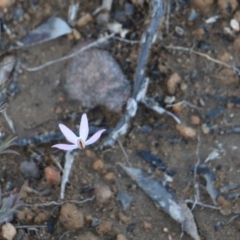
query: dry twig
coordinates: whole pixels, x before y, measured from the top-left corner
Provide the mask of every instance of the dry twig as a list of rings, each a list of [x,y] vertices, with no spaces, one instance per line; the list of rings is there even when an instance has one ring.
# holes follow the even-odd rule
[[[70,203],[81,204],[91,201],[92,201],[96,198],[95,197],[94,195],[93,197],[85,199],[81,201],[73,200],[71,200],[60,202],[53,201],[44,203],[34,204],[24,204],[24,206],[35,207],[40,207],[55,206],[60,206],[66,203]]]
[[[210,61],[211,61],[220,65],[222,65],[228,68],[230,68],[234,70],[238,75],[240,74],[240,70],[236,67],[232,65],[226,63],[213,58],[208,55],[204,53],[199,52],[191,49],[192,48],[188,48],[179,46],[168,46],[165,48],[169,49],[173,49],[183,51],[185,51],[196,54],[197,55],[204,57]]]
[[[22,64],[22,67],[26,70],[30,72],[32,72],[40,70],[44,68],[53,64],[67,60],[74,57],[79,54],[93,47],[95,47],[111,38],[116,34],[114,33],[103,37],[92,43],[71,54],[65,56],[61,58],[47,62],[37,67],[29,68]]]
[[[202,202],[197,201],[193,200],[195,201],[188,199],[184,201],[187,203],[191,203],[195,205],[198,205],[205,208],[208,208],[216,210],[220,210],[220,208],[216,206],[211,205],[202,203]]]

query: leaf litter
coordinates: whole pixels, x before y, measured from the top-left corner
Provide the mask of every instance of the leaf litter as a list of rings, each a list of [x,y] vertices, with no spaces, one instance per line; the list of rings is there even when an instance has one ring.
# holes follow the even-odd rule
[[[191,211],[183,200],[178,200],[176,196],[167,185],[163,185],[160,181],[156,180],[149,176],[142,170],[137,168],[127,167],[121,163],[120,165],[123,169],[139,186],[146,194],[160,206],[163,211],[167,213],[170,217],[180,224],[183,231],[184,231],[189,235],[195,240],[200,240],[200,238],[194,218],[194,217]]]

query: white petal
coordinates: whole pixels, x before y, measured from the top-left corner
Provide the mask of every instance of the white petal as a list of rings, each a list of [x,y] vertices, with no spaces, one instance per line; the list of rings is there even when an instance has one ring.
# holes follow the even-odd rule
[[[82,116],[80,124],[79,133],[80,138],[84,141],[86,141],[87,138],[89,133],[89,129],[87,115],[84,113]]]
[[[85,145],[89,145],[92,144],[98,140],[103,132],[105,131],[105,129],[101,129],[103,130],[100,130],[97,132],[89,139],[85,142]]]
[[[59,127],[61,131],[68,141],[74,144],[76,144],[77,140],[77,137],[69,128],[62,124],[59,124]]]
[[[59,148],[59,149],[68,151],[71,150],[76,149],[79,147],[76,145],[62,144],[55,144],[57,145],[53,145],[52,148]]]

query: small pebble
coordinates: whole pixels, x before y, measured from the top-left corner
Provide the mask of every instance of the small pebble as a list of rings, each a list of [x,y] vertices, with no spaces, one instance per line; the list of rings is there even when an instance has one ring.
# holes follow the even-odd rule
[[[91,214],[90,214],[86,216],[85,217],[85,221],[89,223],[91,222],[93,218]]]
[[[152,228],[152,227],[151,223],[145,222],[143,224],[144,230],[148,231],[153,229]]]
[[[119,233],[116,237],[116,240],[127,240],[127,239],[124,235],[120,234]]]
[[[14,226],[10,223],[5,223],[2,227],[2,235],[4,239],[8,240],[12,240],[16,234],[17,232]]]
[[[163,232],[168,233],[169,232],[168,228],[164,227],[163,230]]]
[[[188,17],[188,21],[194,21],[198,18],[199,14],[193,9],[192,9]]]
[[[126,223],[131,219],[125,215],[121,212],[118,214],[119,219],[122,223]]]
[[[25,213],[26,212],[20,211],[16,214],[17,219],[21,221],[24,221],[26,216]]]
[[[110,188],[109,187],[109,186],[101,184],[97,184],[96,186],[95,184],[94,191],[97,203],[100,204],[100,205],[108,202],[112,195],[112,192]]]
[[[93,217],[92,216],[91,223],[91,227],[95,227],[99,226],[101,221],[97,218]]]
[[[28,178],[32,178],[37,179],[40,177],[40,173],[38,165],[32,160],[28,161],[25,160],[25,161],[20,164],[20,169],[24,176]]]
[[[168,91],[170,94],[174,94],[178,85],[181,81],[181,78],[179,74],[177,73],[175,73],[171,75],[167,82],[167,87]]]
[[[30,222],[28,223],[32,222],[35,216],[36,215],[32,212],[33,211],[27,208],[24,209],[25,217],[25,221]]]
[[[40,212],[34,219],[34,223],[38,224],[42,224],[46,222],[48,220],[49,216],[48,214],[44,212]]]
[[[110,222],[106,221],[102,221],[98,227],[97,226],[96,230],[99,235],[104,235],[110,232],[112,228],[112,224]]]
[[[90,13],[85,13],[77,22],[77,26],[79,27],[83,27],[90,23],[93,19]]]
[[[184,29],[178,26],[175,27],[175,31],[179,36],[183,36],[185,32],[184,33]]]
[[[181,135],[186,138],[191,139],[192,139],[196,138],[197,132],[196,134],[196,130],[190,127],[188,127],[183,124],[178,124],[176,127],[177,130],[180,134]]]
[[[227,107],[228,109],[232,109],[234,107],[234,103],[229,103],[231,102],[227,103]]]
[[[194,115],[192,115],[191,118],[191,123],[194,125],[199,125],[201,122],[200,118],[198,116]]]
[[[61,177],[60,172],[59,172],[53,168],[49,166],[45,168],[44,171],[46,180],[48,184],[53,185],[59,185],[61,181]]]
[[[233,19],[231,19],[230,24],[231,28],[235,31],[238,32],[240,29],[239,22],[237,20]]]
[[[24,13],[24,20],[28,22],[32,19],[31,18],[29,14],[28,13]]]
[[[86,157],[90,158],[94,158],[95,157],[95,153],[92,151],[88,149],[85,151]]]
[[[206,124],[202,124],[201,128],[203,133],[205,134],[209,134],[211,130],[209,126]]]
[[[181,83],[180,88],[182,91],[186,91],[187,88],[187,84],[185,83]]]
[[[65,203],[61,208],[60,214],[60,218],[59,219],[62,224],[66,230],[71,231],[78,230],[84,227],[84,218],[83,214],[79,209],[78,207],[71,203]]]
[[[78,32],[80,31],[78,31],[74,28],[72,31],[72,33],[74,37],[75,40],[77,40],[81,39],[81,34]]]
[[[110,172],[104,175],[104,179],[110,181],[117,179],[116,178],[115,174],[112,172]]]
[[[172,108],[175,113],[178,113],[182,111],[182,104],[180,103],[176,104],[174,104]]]
[[[103,161],[99,159],[100,160],[96,160],[93,164],[92,168],[96,171],[100,171],[103,170],[104,166],[104,165]]]
[[[164,103],[172,105],[170,104],[172,104],[176,101],[176,97],[174,96],[166,96],[164,99]]]

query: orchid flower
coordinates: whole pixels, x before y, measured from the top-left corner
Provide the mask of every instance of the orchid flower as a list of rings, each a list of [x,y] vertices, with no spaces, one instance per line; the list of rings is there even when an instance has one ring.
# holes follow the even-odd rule
[[[85,148],[85,146],[92,144],[98,140],[103,132],[106,130],[104,129],[100,130],[95,133],[92,137],[87,140],[87,138],[89,133],[89,129],[87,115],[84,113],[82,116],[79,129],[79,137],[75,135],[76,134],[69,129],[69,128],[62,124],[59,124],[59,127],[61,131],[68,141],[72,143],[73,144],[57,144],[52,146],[52,147],[57,148],[68,151],[73,150],[78,148],[83,149]]]

